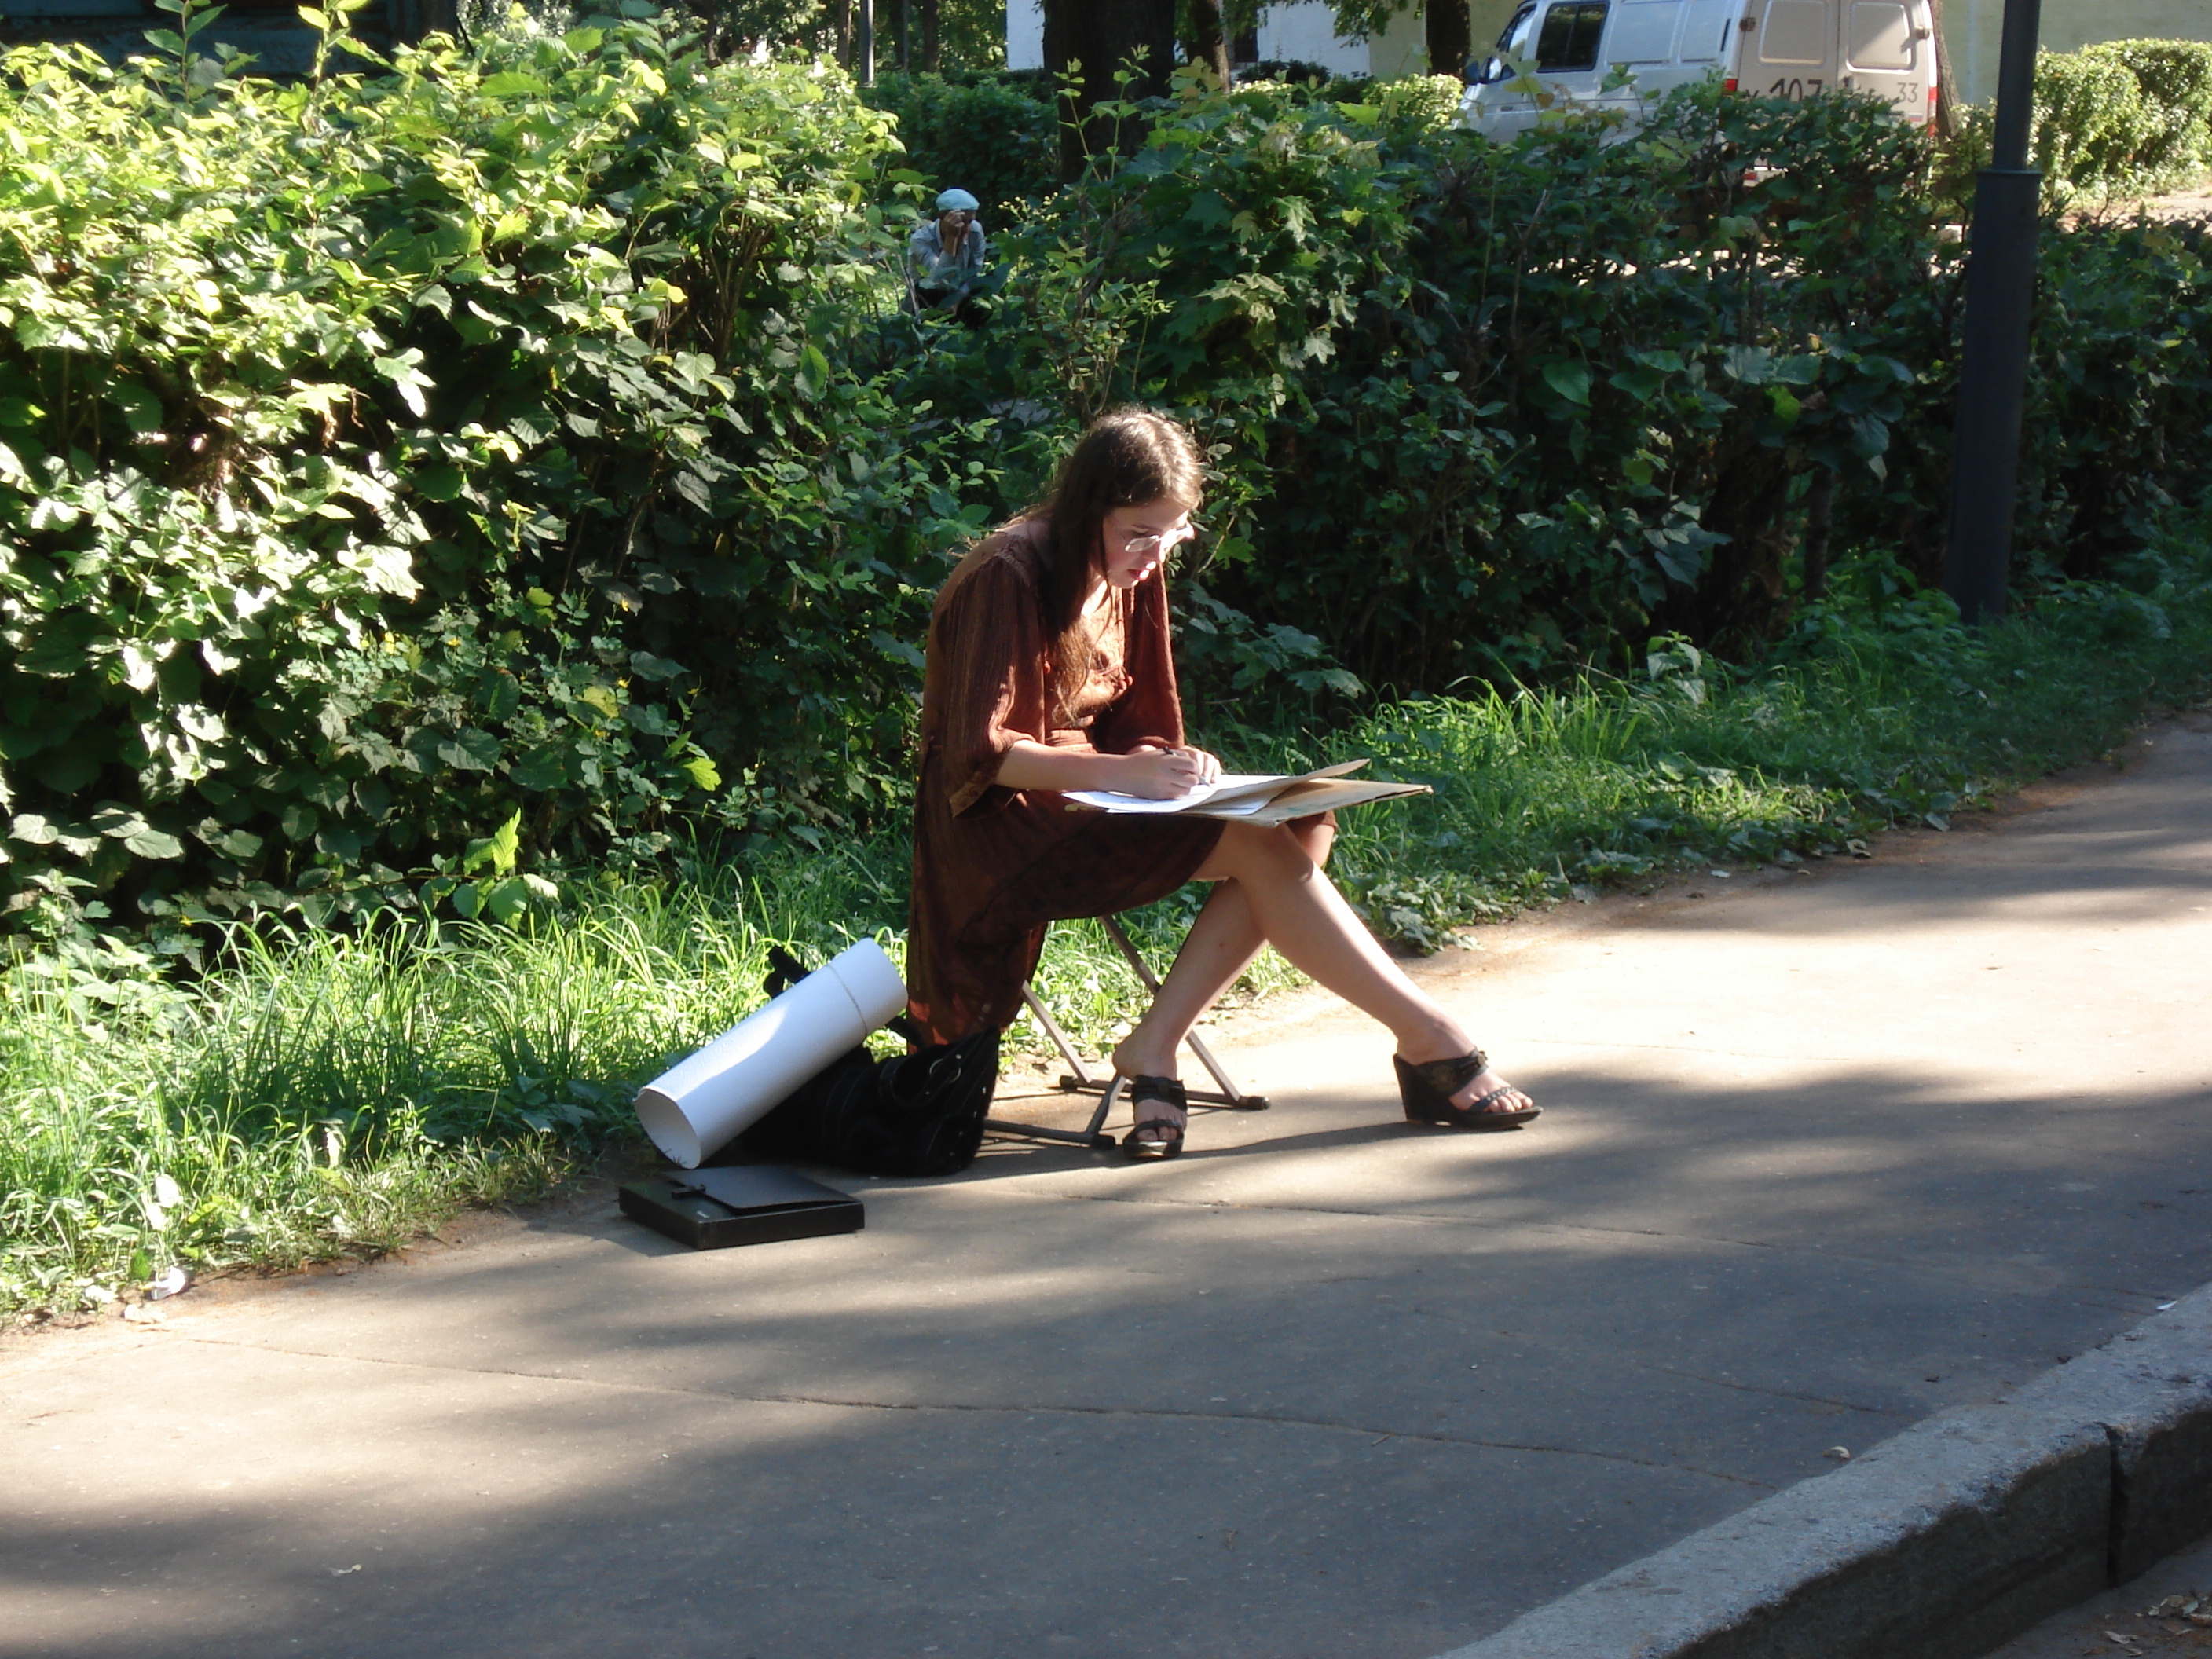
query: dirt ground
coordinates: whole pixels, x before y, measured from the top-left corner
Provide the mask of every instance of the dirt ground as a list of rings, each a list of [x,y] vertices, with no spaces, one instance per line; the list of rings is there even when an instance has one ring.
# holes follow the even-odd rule
[[[2212,219],[2212,179],[2207,179],[2187,189],[2143,198],[2115,198],[2093,204],[2084,202],[2069,218],[2070,222],[2125,222],[2140,212],[2158,221],[2172,222],[2188,219]]]

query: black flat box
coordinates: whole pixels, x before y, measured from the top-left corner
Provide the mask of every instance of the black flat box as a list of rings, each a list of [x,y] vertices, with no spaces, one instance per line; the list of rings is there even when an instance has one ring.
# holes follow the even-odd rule
[[[786,1169],[764,1166],[738,1166],[678,1171],[623,1185],[618,1193],[622,1213],[696,1249],[709,1249],[858,1231],[864,1226],[864,1208],[858,1200]]]

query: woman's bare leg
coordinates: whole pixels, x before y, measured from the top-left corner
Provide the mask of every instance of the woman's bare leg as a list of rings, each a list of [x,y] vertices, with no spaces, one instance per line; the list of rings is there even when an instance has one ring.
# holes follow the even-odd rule
[[[1114,1065],[1124,1074],[1177,1077],[1180,1046],[1197,1022],[1248,967],[1266,941],[1237,880],[1221,879],[1199,915],[1145,1017],[1113,1053]],[[1325,865],[1335,833],[1330,825],[1319,823],[1285,827],[1316,867]]]
[[[1391,1029],[1401,1056],[1414,1064],[1465,1054],[1475,1046],[1468,1033],[1407,980],[1360,922],[1304,845],[1287,830],[1231,823],[1197,878],[1235,884],[1239,904],[1218,893],[1199,920],[1203,926],[1219,907],[1201,951],[1173,1000],[1159,1002],[1115,1054],[1124,1073],[1164,1065],[1158,1075],[1174,1076],[1174,1048],[1212,997],[1192,1008],[1193,999],[1234,958],[1228,977],[1212,985],[1216,996],[1250,958],[1246,928],[1254,929],[1302,971]],[[1505,1084],[1487,1068],[1451,1097],[1462,1106]],[[1516,1092],[1499,1103],[1507,1110],[1528,1103]]]

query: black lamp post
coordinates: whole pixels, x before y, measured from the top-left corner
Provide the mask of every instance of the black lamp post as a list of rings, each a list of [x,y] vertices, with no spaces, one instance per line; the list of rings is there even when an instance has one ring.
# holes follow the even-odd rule
[[[2027,165],[2041,0],[2005,0],[1992,164],[1978,174],[1971,239],[1963,334],[1963,362],[1954,446],[1952,511],[1944,561],[1944,584],[1970,627],[2002,615],[2010,558],[2036,264],[2040,173]]]

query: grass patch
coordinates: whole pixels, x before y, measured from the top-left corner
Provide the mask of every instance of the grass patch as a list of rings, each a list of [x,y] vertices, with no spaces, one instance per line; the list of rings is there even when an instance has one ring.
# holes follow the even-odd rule
[[[198,1273],[371,1254],[424,1232],[461,1206],[524,1201],[634,1131],[627,1103],[635,1085],[756,1006],[771,941],[789,941],[817,959],[862,935],[899,951],[908,847],[896,830],[818,854],[776,854],[664,888],[602,879],[573,888],[562,910],[519,930],[386,921],[356,935],[236,931],[193,983],[121,945],[82,945],[12,967],[0,988],[0,1311],[97,1306],[177,1264]],[[1237,765],[1289,767],[1365,754],[1385,773],[1431,783],[1437,796],[1346,813],[1337,872],[1380,933],[1420,946],[1468,922],[1688,867],[1817,858],[1900,820],[1936,823],[2021,781],[2109,750],[2148,707],[2201,696],[2212,668],[2212,567],[2198,520],[2139,555],[2122,581],[2059,589],[2020,621],[1970,637],[1949,624],[1942,600],[1903,594],[1880,559],[1844,568],[1845,598],[1812,611],[1771,662],[1745,669],[1662,641],[1636,679],[1389,705],[1333,733],[1255,724],[1208,733]],[[1141,989],[1094,925],[1054,928],[1039,981],[1073,1030],[1095,1049],[1141,1006]],[[1189,890],[1132,919],[1139,941],[1164,963],[1201,897]],[[1265,955],[1243,988],[1255,994],[1295,977]]]

